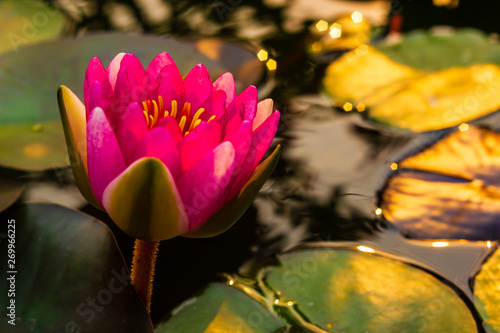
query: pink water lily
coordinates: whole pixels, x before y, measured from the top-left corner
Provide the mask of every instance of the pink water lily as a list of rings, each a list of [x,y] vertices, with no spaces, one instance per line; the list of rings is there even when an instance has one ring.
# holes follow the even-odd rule
[[[84,85],[84,104],[66,86],[61,86],[58,93],[59,104],[75,179],[84,197],[95,206],[106,211],[117,225],[128,234],[136,238],[155,241],[182,235],[194,237],[214,236],[226,230],[242,215],[274,168],[279,154],[279,147],[264,161],[260,164],[276,133],[280,115],[278,111],[273,111],[272,99],[258,101],[256,87],[250,86],[237,96],[233,76],[227,72],[213,82],[206,68],[199,63],[183,78],[172,58],[166,53],[160,53],[145,70],[140,61],[132,54],[117,54],[106,70],[98,58],[93,58],[87,69]]]

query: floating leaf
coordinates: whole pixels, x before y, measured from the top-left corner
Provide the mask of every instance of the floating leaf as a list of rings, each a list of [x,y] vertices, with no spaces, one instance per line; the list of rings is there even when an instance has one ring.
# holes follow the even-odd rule
[[[482,267],[481,270],[475,279],[474,286],[475,304],[482,316],[490,333],[496,332],[500,332],[500,263],[500,250],[497,250]]]
[[[0,273],[0,300],[5,307],[15,299],[15,321],[17,332],[150,332],[154,332],[148,315],[130,282],[127,267],[110,230],[102,223],[86,215],[60,206],[49,204],[28,204],[14,206],[0,215],[3,227],[6,233],[15,235],[15,261],[7,261],[7,240],[2,240],[1,245],[2,261],[5,265]],[[11,309],[1,321],[2,332],[9,332],[14,327],[7,322]],[[6,279],[12,276],[15,280],[15,296],[8,296],[8,290],[13,288],[11,281]]]
[[[156,328],[155,333],[161,333],[166,332],[170,333],[201,332],[209,333],[228,332],[264,333],[273,332],[283,332],[286,326],[259,303],[242,292],[229,286],[221,284],[210,284],[202,295],[187,301],[177,309],[169,320],[161,324]]]
[[[8,178],[1,175],[0,180],[0,212],[1,212],[11,206],[22,194],[24,192],[25,186],[23,182],[17,179],[10,177]]]
[[[455,30],[445,33],[438,33],[430,31],[413,31],[404,36],[400,43],[392,44],[382,44],[377,46],[378,50],[386,55],[394,61],[421,70],[439,70],[455,66],[468,66],[480,63],[491,63],[500,64],[500,44],[481,31],[474,29],[468,28]]]
[[[465,304],[452,289],[428,273],[409,265],[390,259],[346,249],[336,249],[319,248],[288,253],[279,257],[280,265],[267,268],[263,272],[263,281],[279,298],[279,303],[283,304],[283,311],[308,322],[327,332],[429,332],[477,332],[476,322]]]
[[[41,1],[23,0],[5,0],[0,2],[0,31],[3,31],[0,35],[0,54],[12,50],[16,51],[23,46],[53,39],[61,34],[66,23],[66,18],[58,9],[48,5]]]
[[[373,94],[377,89],[400,81],[418,77],[420,72],[404,65],[399,64],[391,60],[371,46],[363,45],[354,50],[345,54],[327,67],[323,84],[326,92],[337,102],[351,101],[355,101]]]
[[[412,237],[431,239],[462,239],[477,240],[500,239],[500,178],[500,134],[489,130],[468,126],[468,130],[463,132],[456,131],[431,146],[425,150],[399,162],[397,171],[392,174],[382,192],[380,205],[384,217],[402,231]]]
[[[118,52],[128,52],[136,54],[145,66],[159,53],[166,51],[174,58],[182,74],[186,73],[198,63],[204,63],[214,79],[228,70],[233,73],[240,89],[257,82],[263,72],[263,63],[259,62],[255,54],[243,47],[212,39],[189,42],[151,36],[137,36],[115,33],[110,33],[50,42],[22,48],[17,52],[11,52],[0,56],[0,165],[27,170],[40,170],[64,166],[68,165],[66,148],[57,105],[56,90],[62,84],[69,86],[83,101],[83,81],[86,68],[91,58],[97,55],[106,66]]]
[[[404,84],[382,89],[365,99],[359,101],[368,106],[368,116],[377,122],[418,132],[430,131],[458,125],[492,113],[500,108],[500,66],[494,65],[476,65],[468,67],[457,67],[444,70],[417,78]]]

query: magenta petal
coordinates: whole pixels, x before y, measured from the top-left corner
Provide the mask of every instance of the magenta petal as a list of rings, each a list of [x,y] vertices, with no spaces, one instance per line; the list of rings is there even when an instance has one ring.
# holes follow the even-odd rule
[[[161,127],[167,129],[170,133],[176,144],[177,143],[183,138],[183,137],[178,124],[176,120],[172,117],[168,116],[159,121],[155,127]]]
[[[226,72],[217,79],[213,84],[213,88],[214,92],[217,91],[221,90],[225,92],[226,98],[226,106],[228,106],[234,99],[236,95],[236,91],[235,84],[233,76],[230,72]]]
[[[234,169],[234,162],[235,152],[234,148],[230,142],[224,142],[218,146],[210,153],[206,155],[195,165],[182,176],[177,183],[178,190],[184,204],[189,221],[189,230],[194,230],[199,226],[222,206],[225,198],[224,194],[229,183]]]
[[[243,120],[241,115],[239,114],[241,113],[236,113],[229,121],[226,125],[225,130],[224,137],[223,141],[227,141],[232,139],[232,138],[239,129],[241,125]]]
[[[102,204],[102,197],[104,190],[111,181],[125,169],[125,163],[115,135],[102,109],[96,107],[90,114],[87,124],[87,154],[89,179],[95,196],[98,202]]]
[[[142,102],[145,98],[147,94],[146,89],[146,84],[147,78],[143,66],[137,57],[131,54],[127,54],[122,58],[120,70],[117,75],[117,79],[114,91],[112,110],[116,113],[122,114],[131,102]],[[113,122],[115,118],[113,115]]]
[[[237,189],[242,187],[252,172],[262,159],[272,142],[275,136],[279,122],[280,115],[279,111],[275,111],[272,115],[267,118],[265,122],[254,131],[252,141],[245,161],[236,180],[234,182],[233,189]]]
[[[184,83],[186,95],[186,101],[191,103],[191,110],[195,111],[199,109],[204,101],[211,95],[213,88],[211,80],[210,75],[207,70],[202,64],[198,64],[187,74]]]
[[[167,129],[156,127],[146,134],[135,151],[134,157],[134,161],[144,157],[155,157],[162,161],[169,170],[175,180],[180,175],[181,165],[176,143]]]
[[[106,70],[106,74],[108,78],[111,88],[114,91],[117,79],[117,76],[120,69],[120,66],[122,58],[127,54],[123,53],[118,53],[113,59]]]
[[[84,101],[85,105],[89,106],[89,99],[91,95],[91,88],[95,81],[102,82],[105,80],[107,81],[106,71],[103,66],[99,58],[95,57],[91,59],[91,60],[87,68],[85,76],[84,87]]]
[[[238,112],[242,113],[243,120],[253,120],[257,109],[258,99],[258,95],[257,90],[254,86],[250,86],[239,94],[228,107],[228,111],[229,117]]]
[[[218,118],[225,114],[225,110],[226,98],[225,91],[219,90],[210,95],[201,106],[201,107],[205,109],[200,118],[201,119],[206,121],[214,115]]]
[[[158,54],[149,65],[146,71],[148,82],[149,89],[152,90],[152,88],[157,79],[157,77],[160,72],[165,66],[170,65],[174,65],[175,67],[175,63],[168,53],[164,52]]]
[[[99,81],[94,81],[90,87],[89,93],[88,100],[85,105],[86,107],[86,117],[88,121],[91,111],[98,107],[102,108],[104,110],[106,109],[105,102],[102,95],[102,89],[101,85]]]
[[[221,133],[221,129],[216,122],[207,123],[200,123],[196,128],[182,139],[179,143],[179,149],[181,156],[182,166],[183,172],[189,169],[199,161],[207,154],[211,151],[220,143]]]
[[[155,87],[153,89],[158,92],[153,94],[150,98],[156,99],[158,95],[163,98],[165,109],[170,112],[172,109],[172,100],[176,100],[178,110],[177,115],[179,115],[181,110],[184,105],[185,99],[185,94],[184,83],[181,75],[176,65],[174,64],[170,64],[163,67],[158,75],[157,75]]]
[[[244,121],[240,127],[231,140],[232,145],[235,149],[235,171],[232,176],[232,184],[237,180],[242,172],[245,172],[245,168],[243,168],[243,164],[248,162],[246,160],[253,137],[252,132],[252,124],[248,121]],[[226,195],[226,200],[231,198],[241,189],[236,187],[231,186]]]
[[[123,155],[126,165],[130,165],[135,160],[133,154],[134,151],[139,143],[148,132],[148,128],[142,108],[138,103],[133,103],[128,106],[123,116],[116,132],[117,139]]]

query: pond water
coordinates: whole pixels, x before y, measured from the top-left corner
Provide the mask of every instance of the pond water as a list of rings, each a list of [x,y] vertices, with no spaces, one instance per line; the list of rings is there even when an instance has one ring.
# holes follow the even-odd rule
[[[378,40],[385,36],[395,15],[403,20],[402,30],[406,31],[438,25],[475,26],[487,32],[498,32],[498,25],[487,19],[491,14],[491,8],[473,8],[485,15],[485,20],[471,14],[466,24],[463,16],[472,2],[462,1],[456,10],[418,4],[414,1],[391,2],[383,1],[299,1],[289,2],[278,0],[248,1],[174,1],[166,5],[161,1],[93,1],[60,2],[70,18],[62,33],[67,36],[114,30],[164,35],[193,40],[209,37],[228,43],[219,55],[218,61],[238,71],[238,59],[232,59],[232,47],[243,45],[256,53],[261,49],[268,50],[270,59],[276,60],[277,68],[265,68],[266,61],[257,66],[265,73],[257,79],[252,71],[241,71],[241,77],[257,84],[262,94],[273,98],[282,115],[275,144],[283,145],[282,156],[275,171],[251,207],[234,227],[220,236],[209,239],[191,239],[179,237],[161,243],[159,253],[153,298],[152,321],[157,322],[182,302],[213,281],[224,281],[223,273],[251,274],[252,268],[272,261],[273,256],[308,242],[337,242],[338,247],[356,248],[361,245],[424,269],[450,284],[471,308],[473,315],[480,318],[472,304],[471,279],[491,252],[485,241],[440,243],[406,238],[377,211],[380,192],[392,171],[391,164],[412,152],[423,150],[436,140],[436,135],[427,133],[418,134],[381,127],[367,121],[359,111],[345,112],[335,108],[322,91],[321,82],[326,66],[347,50],[337,50],[312,56],[307,49],[316,41],[311,29],[319,19],[330,20],[359,10],[380,27]],[[126,261],[131,262],[133,240],[116,227],[106,215],[84,202],[68,174],[61,175],[60,171],[32,174],[24,200],[46,199],[79,209],[107,223],[115,235]],[[210,45],[205,53],[210,54]]]

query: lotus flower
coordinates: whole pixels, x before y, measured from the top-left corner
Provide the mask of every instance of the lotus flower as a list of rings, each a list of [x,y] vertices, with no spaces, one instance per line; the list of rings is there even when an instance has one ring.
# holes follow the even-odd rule
[[[62,85],[58,92],[59,106],[74,175],[80,191],[91,204],[106,211],[117,225],[130,236],[140,239],[154,241],[167,239],[180,235],[191,237],[208,237],[217,235],[232,226],[249,206],[277,163],[279,147],[266,160],[259,164],[275,136],[280,115],[269,98],[258,103],[257,90],[251,85],[237,96],[233,76],[227,72],[212,83],[207,69],[199,63],[183,78],[171,57],[166,53],[160,53],[145,70],[134,54],[120,54],[115,57],[106,70],[98,58],[93,58],[87,68],[84,85],[84,105],[70,89]]]

